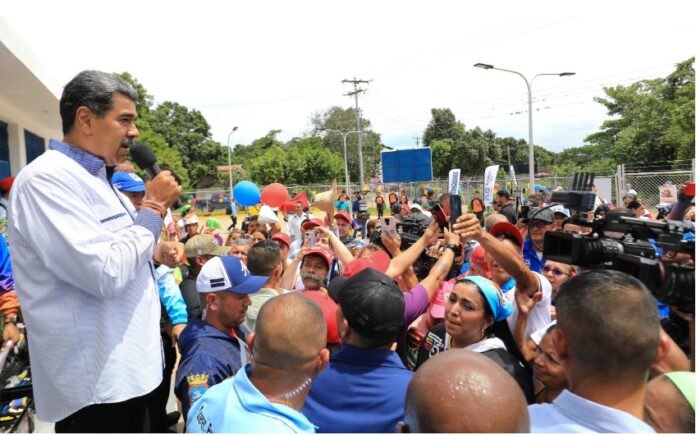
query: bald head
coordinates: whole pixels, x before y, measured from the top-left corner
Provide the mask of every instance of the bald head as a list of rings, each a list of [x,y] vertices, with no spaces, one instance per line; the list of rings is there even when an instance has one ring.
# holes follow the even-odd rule
[[[508,220],[505,216],[505,215],[498,213],[493,213],[486,218],[484,226],[486,231],[489,232],[492,227],[496,224],[502,222],[508,222]]]
[[[452,433],[473,432],[485,433],[492,432],[529,432],[530,428],[526,401],[523,393],[515,380],[492,360],[478,353],[459,349],[453,349],[431,358],[419,368],[409,385],[406,398],[404,418],[410,432]]]
[[[256,324],[256,336],[254,340],[254,358],[256,363],[287,371],[299,369],[313,363],[326,344],[326,325],[320,308],[314,301],[298,293],[289,293],[279,296],[273,297],[262,306],[259,312]]]

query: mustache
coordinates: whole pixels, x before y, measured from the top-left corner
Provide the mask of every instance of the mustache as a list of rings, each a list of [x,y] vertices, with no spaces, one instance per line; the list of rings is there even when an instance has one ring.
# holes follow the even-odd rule
[[[325,278],[316,274],[306,272],[300,274],[301,279],[306,280],[304,279],[313,280],[319,282],[323,282]]]
[[[121,143],[121,147],[124,147],[129,148],[133,145],[134,139],[132,138],[125,138]]]

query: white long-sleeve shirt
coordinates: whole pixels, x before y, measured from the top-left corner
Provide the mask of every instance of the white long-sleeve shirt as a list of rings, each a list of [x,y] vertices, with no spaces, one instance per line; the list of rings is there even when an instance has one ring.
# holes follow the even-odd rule
[[[52,140],[47,151],[20,172],[15,181],[11,194],[9,234],[13,250],[12,263],[19,298],[27,328],[37,415],[41,420],[53,422],[60,420],[91,404],[120,402],[149,393],[162,382],[162,350],[159,328],[160,308],[151,260],[163,220],[150,210],[144,210],[135,218],[135,211],[129,200],[111,187],[103,160],[64,143]]]

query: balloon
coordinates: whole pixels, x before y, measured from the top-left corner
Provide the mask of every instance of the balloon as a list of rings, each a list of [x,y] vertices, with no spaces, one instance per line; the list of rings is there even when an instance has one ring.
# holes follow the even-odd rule
[[[189,200],[190,198],[190,200],[194,198],[194,195],[192,194],[190,194],[188,198]]]
[[[249,181],[240,181],[234,186],[233,190],[234,196],[238,203],[243,206],[251,206],[255,205],[259,202],[260,198],[260,193],[258,188],[253,182]]]
[[[494,186],[494,189],[497,190],[495,191],[500,190],[500,186],[497,182]]]
[[[289,194],[287,188],[283,184],[277,183],[272,183],[265,187],[261,193],[261,201],[265,204],[271,207],[279,207],[289,200]]]
[[[277,216],[271,208],[271,207],[267,205],[263,205],[260,209],[258,219],[258,223],[269,224],[278,223],[279,221]]]
[[[535,192],[536,191],[540,191],[543,190],[542,186],[538,184],[537,183],[534,187]]]

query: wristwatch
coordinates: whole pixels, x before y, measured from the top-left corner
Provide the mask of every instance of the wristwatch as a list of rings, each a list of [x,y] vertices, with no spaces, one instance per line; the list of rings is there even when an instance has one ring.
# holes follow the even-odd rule
[[[457,244],[449,243],[450,244],[446,244],[445,247],[447,249],[451,249],[455,254],[459,254],[461,251],[461,246]]]

